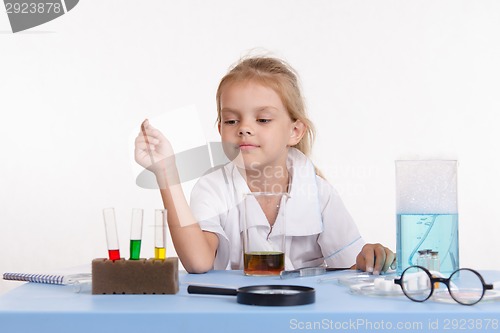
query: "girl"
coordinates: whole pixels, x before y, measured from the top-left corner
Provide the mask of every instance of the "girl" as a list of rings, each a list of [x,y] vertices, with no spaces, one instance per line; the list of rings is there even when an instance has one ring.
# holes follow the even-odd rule
[[[142,125],[142,131],[135,140],[135,157],[137,162],[155,174],[168,215],[168,223],[175,248],[184,268],[190,273],[202,273],[212,269],[243,269],[243,261],[240,222],[240,204],[245,192],[287,192],[291,195],[287,205],[287,234],[286,269],[325,265],[336,267],[350,267],[378,274],[387,270],[394,261],[394,252],[379,244],[365,244],[360,235],[357,228],[337,193],[329,183],[318,174],[308,157],[314,136],[314,128],[306,113],[296,74],[287,64],[278,59],[266,57],[253,57],[241,61],[222,78],[216,94],[218,127],[225,153],[231,162],[202,177],[192,191],[190,207],[186,202],[178,177],[173,151],[167,139],[146,120]],[[270,233],[276,212],[276,204],[259,203],[269,222]]]

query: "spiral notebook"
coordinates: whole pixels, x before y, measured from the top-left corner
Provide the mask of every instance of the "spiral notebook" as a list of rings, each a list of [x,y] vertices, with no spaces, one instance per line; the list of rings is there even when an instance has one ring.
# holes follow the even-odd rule
[[[46,274],[39,274],[17,273],[3,273],[3,279],[6,280],[24,281],[28,282],[41,283],[62,285],[66,285],[71,284],[80,283],[91,280],[91,274],[89,273],[70,274],[66,275]]]

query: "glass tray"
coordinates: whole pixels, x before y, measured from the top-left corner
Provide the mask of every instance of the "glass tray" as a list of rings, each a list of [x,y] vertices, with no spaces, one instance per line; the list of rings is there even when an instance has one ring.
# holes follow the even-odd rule
[[[434,290],[434,292],[431,298],[431,300],[438,301],[436,302],[453,303],[458,304],[450,295],[448,291],[449,290],[443,289],[445,290]],[[482,299],[478,304],[479,304],[486,301],[496,301],[500,300],[500,290],[487,290],[484,295]]]
[[[404,296],[404,294],[400,288],[400,287],[396,285],[399,289],[386,290],[380,289],[375,287],[374,283],[361,283],[357,284],[350,285],[349,292],[357,295],[376,296],[388,296],[392,297],[397,296]]]

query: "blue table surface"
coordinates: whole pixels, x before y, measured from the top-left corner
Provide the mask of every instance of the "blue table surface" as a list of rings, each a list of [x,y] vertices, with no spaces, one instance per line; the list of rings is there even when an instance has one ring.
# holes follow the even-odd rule
[[[220,332],[229,327],[238,327],[237,332],[283,332],[324,330],[331,331],[407,331],[432,332],[464,330],[488,332],[500,332],[500,301],[485,301],[473,306],[443,303],[430,300],[424,303],[412,302],[404,296],[378,297],[351,294],[348,287],[329,281],[319,283],[319,279],[345,275],[353,272],[331,272],[326,275],[282,280],[278,277],[254,277],[244,276],[241,271],[212,271],[205,274],[194,274],[180,273],[180,292],[174,295],[92,295],[88,292],[76,293],[68,286],[27,283],[0,296],[0,332],[8,332],[7,328],[20,332],[52,332],[65,331],[78,332],[101,331],[112,326],[114,332],[135,332],[139,329],[166,329],[170,332]],[[316,302],[308,305],[280,307],[239,305],[235,296],[189,295],[186,289],[189,284],[213,285],[233,288],[264,284],[289,284],[315,287],[316,291]],[[500,281],[500,271],[480,271],[487,282]]]

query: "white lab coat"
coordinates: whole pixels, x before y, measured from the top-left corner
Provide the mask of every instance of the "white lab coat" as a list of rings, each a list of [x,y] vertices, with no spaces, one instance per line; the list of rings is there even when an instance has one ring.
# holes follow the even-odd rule
[[[297,149],[290,148],[287,162],[287,166],[292,179],[289,191],[290,197],[286,206],[286,236],[285,269],[293,269],[326,264],[331,267],[349,267],[355,263],[356,257],[365,243],[361,237],[355,224],[335,189],[324,179],[316,175],[312,162]],[[244,194],[250,191],[245,181],[234,164],[230,162],[200,178],[192,191],[190,205],[194,215],[203,230],[217,234],[219,242],[213,269],[243,269],[242,230],[243,219],[242,204]]]

